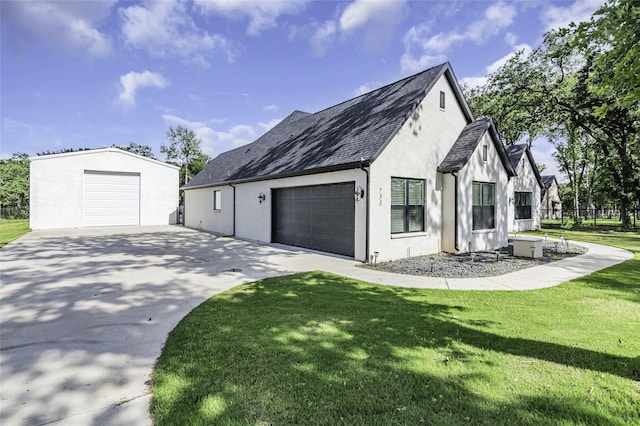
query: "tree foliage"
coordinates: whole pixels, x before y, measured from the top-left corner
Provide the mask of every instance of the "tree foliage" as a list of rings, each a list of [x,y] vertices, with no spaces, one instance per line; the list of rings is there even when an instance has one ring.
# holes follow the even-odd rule
[[[629,27],[637,28],[638,7],[624,0],[610,2],[598,11],[590,22],[547,33],[541,46],[529,53],[519,52],[489,77],[487,85],[472,91],[470,105],[478,113],[494,116],[500,132],[508,143],[527,138],[530,143],[536,136],[544,136],[556,142],[556,156],[561,170],[574,180],[573,189],[578,193],[580,185],[587,185],[587,199],[596,177],[611,183],[609,191],[621,210],[623,228],[628,226],[628,211],[633,202],[637,203],[640,184],[640,142],[638,137],[640,109],[640,97],[638,91],[638,43],[627,43],[624,34],[637,41],[638,34],[629,35]],[[620,67],[618,62],[608,63],[614,59],[627,65]],[[574,205],[579,197],[575,194]],[[628,55],[637,53],[632,59]]]
[[[210,157],[203,153],[201,147],[202,140],[192,131],[180,125],[175,128],[170,127],[166,134],[170,142],[169,146],[161,145],[160,150],[166,157],[167,162],[181,166],[180,181],[180,186],[185,184],[194,176],[203,169],[210,160]]]
[[[581,50],[590,52],[594,57],[593,70],[588,79],[589,90],[604,101],[596,107],[595,116],[604,116],[609,109],[637,107],[640,91],[640,3],[636,0],[613,0],[605,5],[594,14],[590,21],[581,23],[576,30],[575,46]]]
[[[30,165],[28,155],[23,153],[14,153],[11,158],[0,160],[0,205],[4,208],[27,209],[29,205],[29,169]]]
[[[86,151],[91,150],[91,148],[64,148],[59,150],[53,151],[49,150],[37,153],[36,155],[39,156],[53,155],[58,154],[75,152]]]
[[[111,146],[116,148],[133,153],[139,155],[153,159],[155,159],[153,152],[151,147],[147,145],[140,145],[133,142],[130,142],[128,146],[120,146],[115,144]]]

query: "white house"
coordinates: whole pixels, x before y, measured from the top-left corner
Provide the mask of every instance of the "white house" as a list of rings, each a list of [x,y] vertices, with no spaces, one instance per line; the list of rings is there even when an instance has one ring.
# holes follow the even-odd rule
[[[546,219],[559,220],[562,216],[562,202],[560,197],[559,188],[555,175],[541,175],[543,186],[541,193],[541,218]]]
[[[538,171],[536,163],[530,150],[526,144],[519,144],[515,145],[510,145],[506,147],[509,158],[513,167],[516,172],[516,176],[510,180],[508,192],[509,200],[508,216],[509,218],[509,232],[518,232],[539,229],[541,224],[541,209],[540,196],[543,185],[542,179]]]
[[[362,261],[394,259],[443,251],[460,253],[498,248],[508,244],[508,185],[515,172],[491,120],[487,118],[474,119],[448,62],[313,114],[296,111],[254,142],[219,155],[185,186],[185,225],[192,227],[252,240],[285,244],[345,255]]]
[[[34,157],[30,157],[30,228],[35,229],[66,228],[93,226],[136,225],[151,225],[172,224],[176,222],[176,211],[178,203],[179,168],[165,163],[115,148],[106,148]]]

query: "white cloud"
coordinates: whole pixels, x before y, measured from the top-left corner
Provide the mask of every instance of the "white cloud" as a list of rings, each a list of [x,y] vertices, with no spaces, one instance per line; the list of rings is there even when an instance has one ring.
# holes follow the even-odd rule
[[[460,84],[466,86],[470,88],[474,88],[485,85],[487,83],[488,79],[487,77],[465,77],[461,79],[460,80]]]
[[[135,5],[120,9],[120,15],[122,23],[122,33],[125,45],[133,48],[146,50],[151,54],[157,56],[175,55],[188,58],[192,62],[208,68],[209,64],[204,55],[220,50],[225,53],[227,61],[234,62],[234,52],[229,42],[222,36],[218,34],[212,34],[199,28],[189,14],[186,2],[179,0],[164,0],[162,1],[147,2],[140,5]]]
[[[263,108],[264,111],[271,112],[275,112],[279,111],[279,107],[277,105],[273,104],[269,105],[265,105]]]
[[[517,13],[515,6],[500,1],[487,8],[481,18],[467,25],[464,31],[441,32],[432,36],[430,23],[424,23],[413,27],[408,30],[404,37],[405,50],[401,58],[401,66],[404,72],[418,72],[429,66],[443,61],[446,57],[446,53],[453,45],[468,41],[478,44],[483,44],[490,38],[498,34],[503,30],[511,25]]]
[[[45,43],[50,43],[73,55],[86,54],[91,57],[103,57],[109,55],[113,49],[110,37],[97,29],[96,24],[107,16],[115,1],[109,1],[97,2],[90,7],[84,2],[36,1],[3,2],[2,9],[2,24],[11,29],[7,33],[15,48],[19,49],[30,40],[35,40]]]
[[[515,49],[511,52],[495,61],[491,64],[486,67],[486,73],[490,74],[495,72],[513,57],[515,56],[518,51],[523,51],[526,56],[532,52],[532,48],[527,44],[521,44],[512,47]]]
[[[326,52],[327,46],[331,41],[332,37],[336,32],[337,27],[335,21],[327,21],[323,24],[317,24],[317,27],[313,35],[310,40],[310,44],[313,52],[315,56],[320,57],[324,56]]]
[[[203,152],[210,156],[215,156],[222,152],[241,146],[254,141],[261,135],[281,121],[281,119],[275,119],[268,122],[259,122],[253,125],[245,124],[239,124],[233,125],[223,130],[217,130],[214,125],[219,128],[223,122],[214,119],[203,122],[199,121],[190,121],[174,115],[165,114],[161,116],[165,123],[170,126],[181,125],[195,132],[197,136],[201,138],[203,142],[202,147]]]
[[[519,37],[514,33],[510,32],[509,31],[506,35],[505,33],[505,42],[511,46],[515,46],[517,43]]]
[[[164,88],[170,84],[168,80],[159,73],[146,71],[140,73],[132,71],[120,77],[121,91],[118,98],[121,104],[126,107],[130,107],[136,104],[136,93],[139,88],[146,87]]]
[[[404,1],[392,0],[356,0],[344,9],[339,21],[341,31],[348,31],[362,26],[371,21],[377,21],[386,20],[390,17],[397,14],[401,10],[404,5]]]
[[[259,35],[262,31],[276,26],[277,19],[282,15],[296,15],[304,9],[308,0],[199,0],[194,0],[194,4],[204,12],[208,13],[221,14],[233,18],[244,17],[249,19],[249,24],[246,31],[249,35],[255,36]]]
[[[528,44],[522,44],[511,46],[514,50],[512,51],[485,67],[484,72],[484,76],[468,77],[463,78],[459,81],[471,88],[481,86],[487,83],[488,78],[487,76],[499,70],[503,65],[520,51],[523,51],[525,55],[528,55],[532,50]]]
[[[545,25],[545,31],[567,27],[572,22],[578,23],[584,21],[588,21],[593,13],[598,9],[603,6],[605,2],[601,0],[576,0],[574,3],[567,7],[562,7],[553,5],[547,8],[542,14],[542,21]]]
[[[361,95],[369,92],[372,91],[371,85],[369,84],[364,84],[360,86],[354,91],[354,92],[356,96],[360,96]]]

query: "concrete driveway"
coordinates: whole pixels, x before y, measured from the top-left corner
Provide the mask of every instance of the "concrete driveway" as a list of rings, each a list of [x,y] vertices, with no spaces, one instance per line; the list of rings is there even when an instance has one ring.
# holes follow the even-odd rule
[[[292,251],[266,245],[258,245],[183,228],[167,227],[98,228],[32,232],[0,250],[2,274],[0,301],[0,425],[35,425],[53,423],[88,425],[95,424],[126,425],[150,423],[148,415],[150,373],[167,335],[188,312],[207,298],[234,286],[261,278],[312,269],[330,260],[351,267],[357,262],[300,251]]]
[[[505,290],[528,290],[552,286],[621,262],[633,256],[631,252],[601,245],[581,243],[590,249],[587,254],[497,277],[458,279],[433,278],[402,275],[354,267],[355,261],[306,251],[254,244],[179,227],[94,228],[30,233],[0,250],[1,269],[0,316],[0,425],[36,425],[54,423],[69,425],[137,425],[150,423],[148,412],[150,374],[167,335],[188,312],[210,296],[240,284],[267,277],[312,270],[321,270],[380,284],[419,288]]]

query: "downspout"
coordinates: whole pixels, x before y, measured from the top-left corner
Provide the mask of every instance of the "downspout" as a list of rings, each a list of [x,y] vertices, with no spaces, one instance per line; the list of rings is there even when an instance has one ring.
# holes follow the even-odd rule
[[[458,176],[456,172],[450,172],[454,178],[454,247],[457,253],[459,251],[458,234],[458,214],[459,216],[458,207],[459,202],[458,199]]]
[[[236,228],[236,188],[237,187],[230,183],[229,184],[233,189],[233,219],[232,232],[231,236],[235,238]]]
[[[369,263],[369,226],[370,206],[369,199],[371,195],[370,188],[370,177],[369,170],[366,169],[364,165],[365,161],[362,158],[360,164],[360,168],[366,175],[366,194],[367,200],[365,200],[366,206],[365,229],[365,259],[363,263]]]

